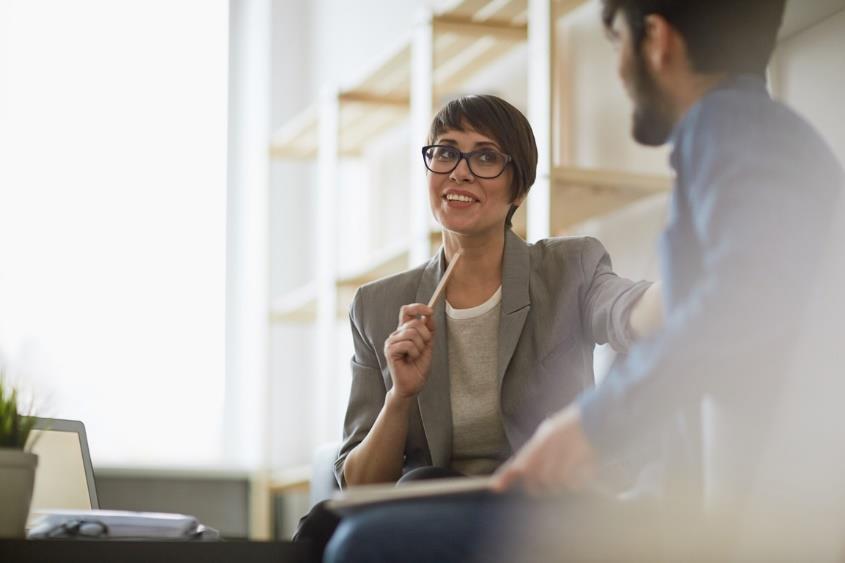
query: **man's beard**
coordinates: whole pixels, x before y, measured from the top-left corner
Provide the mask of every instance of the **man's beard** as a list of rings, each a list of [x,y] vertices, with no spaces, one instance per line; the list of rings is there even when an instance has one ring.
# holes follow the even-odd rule
[[[635,141],[648,146],[660,146],[666,143],[674,127],[674,120],[654,79],[649,72],[641,55],[637,53],[634,57],[635,62],[633,76],[634,107],[632,133]]]

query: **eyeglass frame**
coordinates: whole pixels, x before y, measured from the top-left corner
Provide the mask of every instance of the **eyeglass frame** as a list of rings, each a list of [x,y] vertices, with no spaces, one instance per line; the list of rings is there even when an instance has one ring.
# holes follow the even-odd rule
[[[503,174],[507,167],[513,160],[511,156],[494,149],[488,148],[467,152],[462,152],[452,145],[435,144],[422,147],[421,151],[426,169],[431,172],[437,174],[451,174],[458,166],[462,160],[466,160],[468,169],[473,176],[482,179],[493,179],[497,178]],[[501,171],[494,176],[485,177],[477,174],[471,169],[470,158],[477,154],[486,151],[492,151],[502,156],[506,159]],[[453,168],[447,171],[441,172],[435,171],[430,168],[426,156],[426,152],[431,149],[437,147],[441,147],[453,150],[460,155]]]

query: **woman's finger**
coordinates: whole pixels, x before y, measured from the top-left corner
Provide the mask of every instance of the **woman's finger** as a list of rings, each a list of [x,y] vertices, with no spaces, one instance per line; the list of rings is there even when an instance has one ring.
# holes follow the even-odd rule
[[[420,320],[414,320],[403,324],[398,328],[396,332],[401,332],[404,330],[411,330],[417,332],[424,341],[427,342],[431,340],[432,332],[427,327],[424,321]]]
[[[407,328],[401,331],[395,336],[395,341],[411,341],[421,350],[426,347],[426,343],[419,332],[413,328]]]
[[[424,304],[416,303],[415,304],[405,305],[400,308],[399,321],[398,325],[400,325],[409,321],[425,317],[428,319],[433,316],[433,309]],[[429,328],[433,329],[433,323]]]
[[[419,332],[413,328],[402,328],[390,336],[388,340],[392,343],[396,342],[409,341],[414,343],[421,349],[426,347],[427,343]]]
[[[400,358],[404,356],[410,357],[411,359],[415,359],[419,358],[422,352],[413,342],[405,340],[405,341],[396,342],[391,344],[389,350],[390,356],[396,358]]]

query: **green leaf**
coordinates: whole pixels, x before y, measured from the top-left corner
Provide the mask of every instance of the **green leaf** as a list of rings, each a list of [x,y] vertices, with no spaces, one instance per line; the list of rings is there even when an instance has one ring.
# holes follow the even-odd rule
[[[24,449],[35,422],[31,412],[24,414],[19,411],[18,390],[6,384],[4,373],[0,368],[0,448]]]

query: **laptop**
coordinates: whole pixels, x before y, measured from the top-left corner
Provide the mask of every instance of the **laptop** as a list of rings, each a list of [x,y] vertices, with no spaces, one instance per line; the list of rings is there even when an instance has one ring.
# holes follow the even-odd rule
[[[99,508],[95,485],[94,476],[85,428],[82,422],[62,419],[36,418],[34,427],[30,436],[31,451],[39,456],[30,515],[41,509],[59,509],[90,510]]]
[[[33,496],[28,526],[28,537],[35,538],[88,536],[101,538],[104,531],[106,536],[119,538],[176,539],[219,539],[219,532],[204,526],[192,516],[177,514],[166,514],[112,511],[86,512],[99,509],[92,465],[85,428],[82,422],[62,419],[37,418],[29,439],[30,451],[38,455]],[[79,525],[80,519],[90,519],[86,528]],[[68,528],[69,522],[74,522],[77,526]]]

